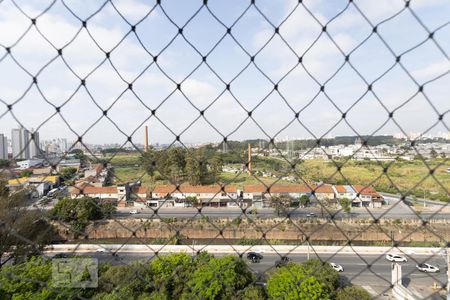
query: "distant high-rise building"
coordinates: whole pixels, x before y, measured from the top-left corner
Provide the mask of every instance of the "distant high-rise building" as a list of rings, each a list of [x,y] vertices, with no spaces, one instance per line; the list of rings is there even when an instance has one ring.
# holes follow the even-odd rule
[[[58,139],[59,149],[62,152],[60,153],[64,153],[67,152],[68,148],[67,147],[67,139],[65,138],[60,138],[62,139]]]
[[[37,157],[38,157],[41,155],[39,139],[39,134],[37,131],[33,131],[35,132],[30,133],[29,138],[29,148],[30,158]]]
[[[12,143],[12,154],[14,159],[29,159],[30,157],[30,153],[28,145],[29,143],[29,132],[28,130],[23,128],[18,128],[20,129],[12,129],[11,137]]]
[[[0,134],[0,159],[8,159],[8,140],[6,136],[2,134]]]
[[[29,159],[35,157],[39,157],[41,153],[39,145],[39,132],[35,131],[31,133],[27,129],[23,128],[19,128],[17,129],[12,129],[11,138],[12,154],[14,159]]]

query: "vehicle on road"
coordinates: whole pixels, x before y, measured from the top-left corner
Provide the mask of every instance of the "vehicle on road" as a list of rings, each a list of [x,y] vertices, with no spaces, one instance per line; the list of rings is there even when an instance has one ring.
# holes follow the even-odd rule
[[[306,217],[309,217],[307,218],[311,217],[315,217],[316,216],[314,212],[313,214],[311,211],[311,213],[307,213]]]
[[[386,255],[386,259],[392,262],[407,262],[407,261],[406,257],[402,256],[403,255],[393,254],[390,253]]]
[[[107,250],[103,248],[99,248],[95,251],[98,253],[105,253],[106,251]]]
[[[439,267],[426,263],[422,263],[417,265],[416,266],[416,267],[419,271],[427,273],[436,273],[440,271]]]
[[[59,253],[55,254],[52,258],[67,258],[70,256],[66,253]]]
[[[136,210],[130,210],[129,213],[132,214],[137,214],[140,213]]]
[[[343,272],[344,270],[344,269],[341,265],[331,262],[329,263],[332,268],[338,272]]]
[[[264,257],[260,254],[255,252],[248,252],[247,255],[247,259],[251,261],[253,263],[259,263],[263,258]]]
[[[289,257],[283,257],[285,256],[281,257],[281,260],[277,260],[275,263],[275,267],[278,268],[288,265],[291,260]]]

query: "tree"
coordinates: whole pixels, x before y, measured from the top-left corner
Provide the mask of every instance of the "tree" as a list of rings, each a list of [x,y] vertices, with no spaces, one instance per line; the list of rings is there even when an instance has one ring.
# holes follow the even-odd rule
[[[19,175],[18,174],[19,178],[24,177],[28,177],[32,175],[34,173],[30,170],[26,170],[22,171]]]
[[[372,298],[370,294],[365,290],[359,287],[351,286],[353,287],[346,287],[337,291],[335,300],[351,300],[355,299],[362,300],[369,300]]]
[[[277,270],[269,279],[267,283],[267,292],[270,298],[275,299],[287,299],[285,300],[304,299],[316,300],[323,299],[330,299],[326,293],[322,284],[313,276],[308,276],[300,265],[291,263],[286,267],[283,267]]]
[[[0,168],[8,168],[10,166],[10,162],[9,160],[1,159],[0,160]]]
[[[187,151],[185,161],[186,161],[185,168],[185,172],[187,179],[188,182],[192,185],[197,185],[201,184],[202,175],[201,171],[201,167],[199,162],[191,151]]]
[[[187,284],[190,288],[187,299],[199,298],[204,299],[231,299],[235,297],[236,293],[248,287],[254,279],[252,274],[242,259],[232,256],[225,256],[220,258],[211,258],[207,261],[198,265]]]
[[[287,208],[291,205],[292,199],[290,196],[286,195],[278,195],[280,196],[276,196],[272,197],[271,204],[273,208],[274,206],[275,211],[277,214],[277,216],[279,216],[286,213],[287,212]]]
[[[66,167],[68,168],[64,168],[60,171],[60,175],[61,177],[64,181],[71,180],[72,180],[77,172],[77,169],[73,167]]]
[[[70,223],[76,232],[82,231],[89,221],[106,218],[112,214],[115,210],[115,207],[110,203],[99,203],[94,199],[87,197],[76,199],[65,198],[58,201],[51,211],[52,216],[60,220]]]
[[[351,210],[351,201],[347,198],[341,198],[340,200],[339,198],[339,203],[341,206],[342,210],[348,214],[350,214]]]
[[[79,159],[81,163],[82,164],[83,164],[87,161],[87,157],[81,149],[74,149],[70,151],[69,154],[73,154],[75,159]]]
[[[0,257],[6,253],[11,253],[10,258],[19,261],[30,256],[39,254],[46,245],[50,243],[54,235],[53,226],[47,222],[46,218],[39,211],[26,209],[26,199],[22,193],[18,193],[10,195],[8,190],[4,185],[4,183],[0,182]]]
[[[438,155],[438,154],[434,148],[432,148],[430,152],[430,155],[432,159],[436,159]]]
[[[300,205],[303,207],[305,207],[309,205],[311,201],[310,200],[309,196],[306,195],[302,195],[299,199]]]
[[[319,260],[313,259],[300,264],[294,263],[290,263],[286,266],[280,268],[271,276],[267,282],[267,290],[269,298],[278,299],[328,299],[332,298],[335,291],[339,285],[339,274],[327,263],[323,263]]]
[[[209,164],[211,172],[212,177],[214,178],[214,182],[218,182],[217,181],[219,177],[222,172],[223,164],[223,162],[220,156],[218,155],[214,155],[212,159],[210,159]]]

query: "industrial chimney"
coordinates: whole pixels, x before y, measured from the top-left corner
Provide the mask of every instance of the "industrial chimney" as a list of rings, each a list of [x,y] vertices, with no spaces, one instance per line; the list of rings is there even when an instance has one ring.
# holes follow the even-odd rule
[[[144,144],[145,142],[144,147],[144,151],[148,151],[148,126],[145,126],[145,131]]]
[[[252,156],[251,155],[251,145],[249,142],[248,147],[248,173],[250,176],[252,172],[251,163]]]

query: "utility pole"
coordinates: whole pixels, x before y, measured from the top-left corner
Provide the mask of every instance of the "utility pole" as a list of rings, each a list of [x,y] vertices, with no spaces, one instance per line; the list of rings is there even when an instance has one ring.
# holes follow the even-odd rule
[[[307,241],[307,260],[311,259],[310,258],[310,251],[309,247],[310,249],[309,238]]]
[[[447,270],[447,300],[450,300],[450,252],[448,246],[446,249],[447,260],[446,258]]]

